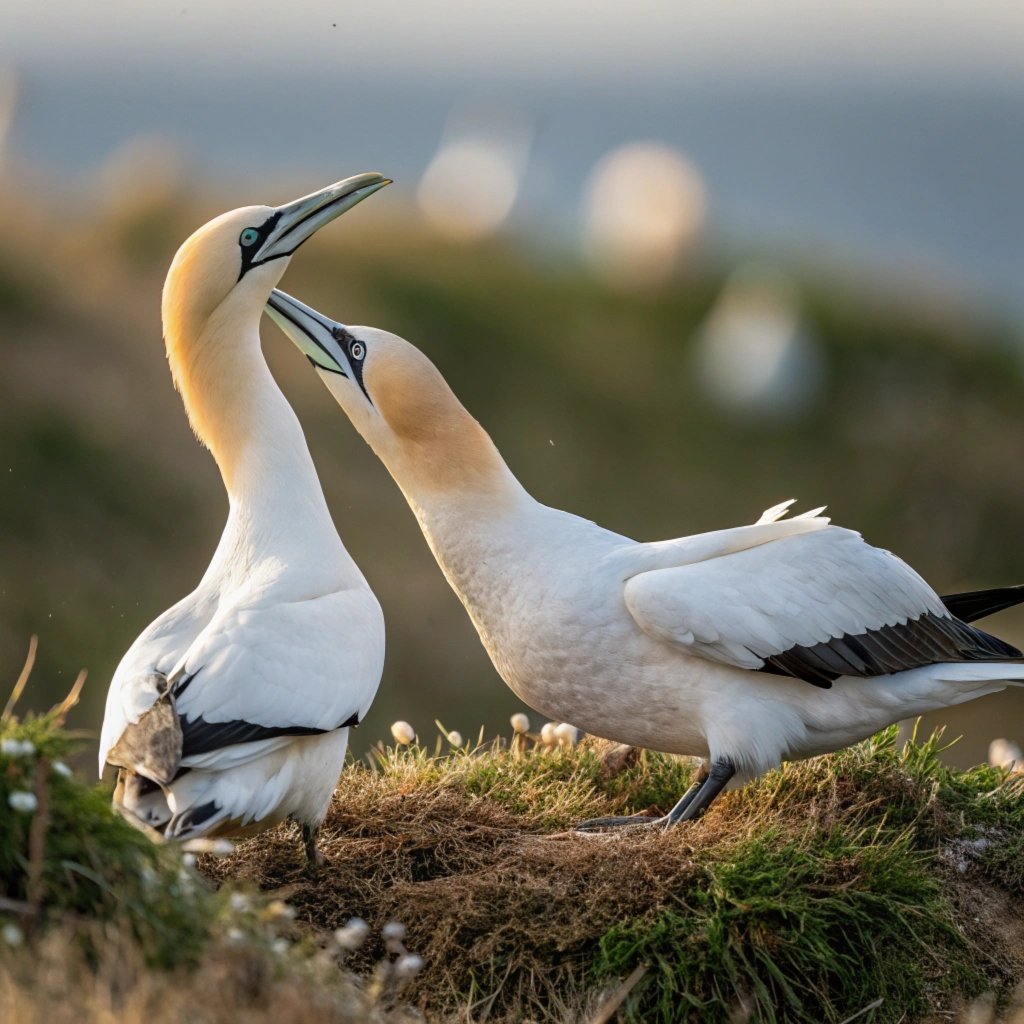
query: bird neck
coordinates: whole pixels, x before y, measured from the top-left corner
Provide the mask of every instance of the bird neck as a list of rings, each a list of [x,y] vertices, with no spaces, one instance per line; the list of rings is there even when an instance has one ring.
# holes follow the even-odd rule
[[[261,549],[287,553],[291,550],[332,550],[340,545],[298,420],[273,378],[262,354],[257,320],[241,319],[226,303],[211,316],[194,339],[167,336],[167,347],[172,373],[197,436],[209,448],[221,473],[230,501],[230,516],[222,544],[245,547],[250,561]]]
[[[425,425],[413,435],[398,436],[391,434],[384,443],[371,444],[401,489],[417,519],[432,550],[443,566],[456,549],[469,544],[486,546],[487,533],[535,502],[509,468],[488,434],[452,395],[452,403],[423,421]]]

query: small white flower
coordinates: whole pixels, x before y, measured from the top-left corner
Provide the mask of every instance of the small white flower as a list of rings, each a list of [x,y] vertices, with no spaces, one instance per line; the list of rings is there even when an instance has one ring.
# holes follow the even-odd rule
[[[243,944],[246,940],[246,936],[243,930],[239,928],[233,927],[228,930],[226,934],[229,943],[236,945]]]
[[[223,838],[207,838],[201,837],[188,840],[182,843],[182,849],[191,854],[210,854],[214,856],[230,856],[234,851],[235,845],[231,840]]]
[[[463,747],[463,738],[460,732],[454,730],[449,732],[447,738],[450,744],[454,747]]]
[[[405,925],[397,921],[391,921],[384,925],[381,932],[382,938],[386,941],[400,941],[404,940],[406,933],[406,929]]]
[[[548,721],[542,728],[540,734],[540,740],[542,745],[546,747],[551,747],[555,746],[557,742],[556,731],[556,724]]]
[[[193,869],[196,864],[196,854],[185,852],[182,857],[183,865],[189,869]]]
[[[571,747],[576,744],[578,737],[578,731],[575,727],[568,723],[563,722],[557,725],[554,731],[555,738],[559,745],[567,747]]]
[[[334,932],[334,940],[340,948],[351,951],[360,948],[366,940],[369,934],[369,925],[361,918],[353,917],[345,925]]]
[[[421,971],[424,965],[424,961],[420,956],[413,954],[406,954],[399,957],[394,964],[395,975],[399,978],[404,979],[408,979],[413,977]]]
[[[38,805],[38,800],[33,792],[15,790],[10,793],[8,797],[8,804],[13,810],[26,813],[34,813]]]
[[[251,902],[248,896],[243,893],[236,892],[231,894],[230,899],[230,908],[237,913],[243,913],[248,911],[251,906]]]
[[[24,941],[24,934],[19,926],[13,923],[7,923],[0,930],[0,936],[7,945],[13,947],[21,946]]]
[[[271,944],[270,949],[277,955],[282,956],[287,953],[290,947],[290,944],[288,940],[283,938],[276,938]]]
[[[999,738],[992,741],[989,748],[989,763],[1013,772],[1024,773],[1024,753],[1017,744],[1004,738]]]
[[[72,770],[63,761],[56,761],[52,763],[52,768],[55,773],[61,777],[68,778],[72,776]]]
[[[0,753],[13,758],[27,757],[31,756],[35,753],[36,749],[31,740],[21,740],[14,738],[6,738],[0,742]]]
[[[530,728],[530,722],[528,716],[523,712],[513,714],[510,718],[510,722],[513,730],[516,734],[524,734],[529,732]]]
[[[410,724],[404,721],[396,721],[391,726],[391,733],[395,741],[401,745],[408,745],[413,743],[416,737],[415,732]]]

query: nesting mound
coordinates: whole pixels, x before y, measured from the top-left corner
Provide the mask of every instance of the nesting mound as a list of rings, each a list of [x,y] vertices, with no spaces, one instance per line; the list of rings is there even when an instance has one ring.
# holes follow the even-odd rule
[[[521,1020],[599,1019],[620,1002],[622,1013],[647,1021],[840,1021],[882,998],[870,1021],[924,1020],[983,990],[1007,991],[1024,977],[1024,793],[995,768],[956,772],[940,763],[938,738],[898,748],[894,729],[848,751],[781,769],[719,800],[703,821],[675,828],[586,837],[567,831],[573,823],[591,815],[668,809],[687,784],[690,767],[679,759],[640,753],[611,768],[607,748],[594,744],[551,752],[502,745],[432,757],[420,748],[381,751],[373,766],[356,764],[344,772],[320,840],[327,864],[315,877],[306,877],[294,829],[282,827],[241,846],[233,857],[202,865],[215,880],[245,879],[264,889],[283,890],[313,934],[326,933],[358,915],[377,927],[396,919],[407,927],[406,945],[427,961],[414,996],[430,1018]],[[358,955],[371,964],[382,951],[371,943]]]

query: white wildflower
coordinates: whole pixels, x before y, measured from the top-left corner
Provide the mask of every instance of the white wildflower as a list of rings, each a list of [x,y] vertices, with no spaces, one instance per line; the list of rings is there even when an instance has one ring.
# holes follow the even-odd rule
[[[460,732],[454,730],[449,732],[447,736],[448,742],[454,747],[463,747],[463,738]]]
[[[251,907],[251,902],[248,896],[243,893],[235,892],[230,895],[230,908],[237,913],[243,913],[249,911]]]
[[[13,790],[8,797],[8,804],[13,810],[26,813],[34,813],[38,805],[38,800],[34,793],[18,790]]]
[[[369,934],[369,925],[361,918],[353,917],[342,927],[335,930],[334,935],[335,941],[340,948],[351,951],[360,948],[366,940]]]
[[[548,747],[553,747],[557,744],[556,731],[557,727],[555,723],[549,722],[542,727],[540,734],[540,741],[543,746]]]
[[[990,743],[988,756],[989,764],[1019,773],[1024,773],[1024,753],[1017,744],[1004,738],[997,738]]]
[[[227,931],[226,936],[229,943],[236,945],[241,945],[246,941],[246,937],[245,933],[241,928],[233,927]]]
[[[400,941],[404,940],[406,933],[406,929],[405,925],[397,921],[391,921],[384,925],[381,932],[382,938],[386,941]]]
[[[68,765],[61,761],[56,761],[52,763],[52,768],[55,773],[61,777],[68,778],[72,776],[72,771]]]
[[[13,947],[20,946],[24,941],[24,934],[20,927],[13,923],[7,923],[0,930],[0,936],[7,945]]]
[[[413,743],[416,737],[415,732],[410,724],[404,721],[396,721],[391,726],[391,733],[395,741],[401,745],[409,745]]]
[[[34,744],[29,740],[21,740],[14,738],[5,738],[0,743],[0,753],[13,758],[29,757],[35,753],[36,749]]]
[[[196,857],[194,853],[185,852],[182,857],[183,865],[189,869],[194,869],[196,864]]]
[[[201,837],[185,841],[182,845],[182,849],[190,854],[209,854],[220,857],[232,855],[236,846],[231,840],[224,838],[207,838]]]
[[[291,946],[288,940],[283,938],[276,938],[271,944],[270,948],[276,955],[281,956],[285,955]]]
[[[528,716],[523,712],[512,714],[510,721],[513,731],[517,734],[524,734],[529,732],[530,728],[530,722]]]
[[[404,979],[408,979],[413,977],[421,971],[424,965],[424,961],[420,956],[413,954],[406,954],[399,957],[394,964],[395,975],[399,978]]]
[[[572,725],[564,722],[557,725],[554,731],[555,738],[559,745],[567,747],[571,747],[575,745],[578,739],[578,730]]]

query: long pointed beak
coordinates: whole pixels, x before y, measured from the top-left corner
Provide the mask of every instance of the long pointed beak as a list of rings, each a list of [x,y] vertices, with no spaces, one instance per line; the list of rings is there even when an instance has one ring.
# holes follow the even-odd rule
[[[261,247],[253,256],[252,263],[259,263],[290,255],[320,228],[385,186],[391,184],[391,180],[374,171],[350,177],[278,208],[276,212],[277,220]]]
[[[326,317],[280,290],[275,289],[271,294],[266,305],[266,312],[285,334],[307,357],[314,367],[353,378],[352,368],[339,337],[344,337],[345,329],[342,325]]]

